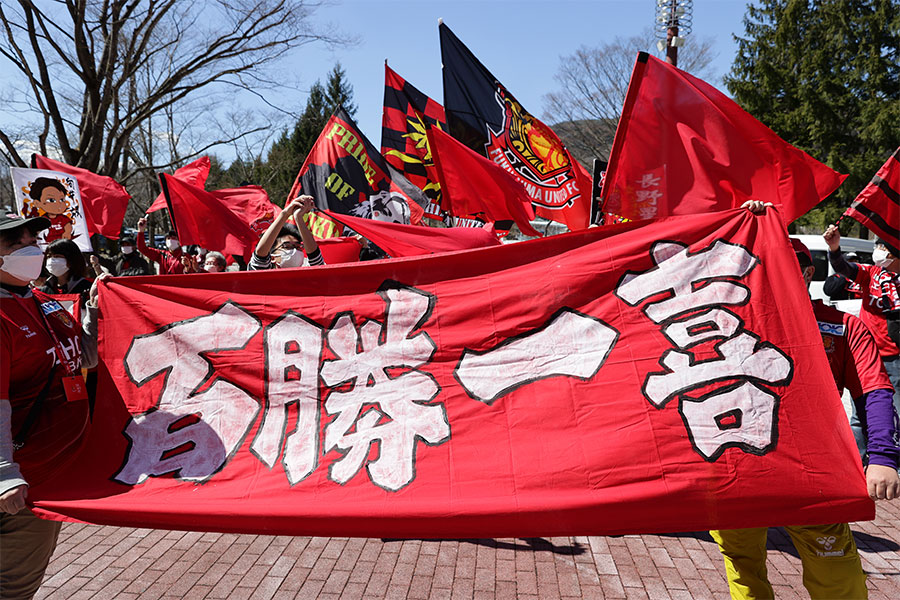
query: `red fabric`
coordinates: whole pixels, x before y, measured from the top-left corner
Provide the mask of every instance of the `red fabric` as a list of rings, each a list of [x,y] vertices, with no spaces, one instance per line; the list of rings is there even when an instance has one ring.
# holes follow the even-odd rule
[[[119,239],[120,233],[128,204],[131,197],[123,186],[110,177],[98,175],[87,170],[73,166],[35,154],[32,159],[33,168],[45,169],[59,171],[72,175],[77,179],[89,234],[100,234],[111,239]]]
[[[357,239],[352,237],[333,237],[327,239],[317,240],[317,244],[322,254],[325,264],[330,265],[345,263],[358,262],[361,245]]]
[[[859,317],[872,333],[882,357],[894,357],[900,354],[900,350],[888,334],[887,323],[887,318],[882,308],[882,300],[883,288],[888,287],[896,288],[897,275],[880,267],[873,265],[857,264],[857,275],[854,282],[860,286],[862,302]]]
[[[476,228],[435,228],[391,223],[336,214],[326,211],[327,215],[348,227],[374,243],[392,257],[402,257],[494,246],[501,244],[492,229]],[[330,264],[326,257],[326,263]]]
[[[874,518],[874,509],[794,255],[778,215],[731,211],[648,223],[617,225],[481,250],[299,270],[288,277],[278,270],[205,276],[112,278],[100,282],[101,361],[96,409],[89,443],[74,467],[51,483],[28,490],[41,515],[116,525],[297,535],[440,538],[610,534],[855,521]],[[735,413],[730,401],[747,393],[746,411]],[[737,434],[761,433],[738,446]]]
[[[204,189],[211,165],[209,157],[203,156],[196,160],[181,167],[174,172],[173,177],[191,185]],[[162,192],[145,212],[149,213],[168,208],[167,207],[165,196]]]
[[[47,319],[66,353],[80,347],[80,329],[74,318],[63,310],[51,310],[60,306],[53,297],[34,290],[32,298],[13,297],[3,292],[0,300],[0,398],[9,399],[12,409],[11,423],[3,423],[2,427],[10,427],[13,437],[19,432],[35,400],[48,380],[52,363],[57,362],[53,340],[38,310],[34,297],[48,307]],[[64,463],[74,456],[83,442],[88,423],[88,401],[66,402],[61,378],[66,375],[64,367],[58,364],[54,370],[52,383],[38,418],[30,429],[23,448],[15,452],[13,458],[19,464],[22,475],[31,486],[46,480]],[[80,368],[80,353],[72,352],[79,357],[74,369]]]
[[[515,177],[490,160],[481,156],[447,134],[435,128],[428,128],[427,132],[434,163],[441,181],[442,203],[446,210],[454,216],[484,214],[490,221],[511,220],[516,222],[523,234],[530,236],[541,236],[529,223],[534,219],[534,212],[525,190]]]
[[[856,220],[878,236],[888,247],[894,256],[900,256],[900,149],[899,147],[878,171],[871,181],[859,194],[844,214]]]
[[[216,195],[168,175],[161,174],[160,178],[169,206],[169,210],[181,244],[186,245],[196,244],[210,250],[249,257],[259,239],[259,234],[254,231],[246,221],[246,216],[240,216]]]
[[[813,303],[814,314],[823,340],[823,344],[832,374],[839,391],[848,390],[852,398],[859,398],[865,393],[880,389],[893,390],[892,386],[881,360],[874,340],[861,320],[847,313],[840,312],[818,300]]]
[[[644,53],[640,53],[634,69],[611,153],[602,194],[606,202],[603,210],[635,220],[714,211],[738,207],[749,198],[775,203],[787,224],[809,211],[835,190],[846,177],[836,172],[785,141],[709,84]]]
[[[267,193],[262,187],[254,185],[249,185],[236,188],[222,189],[208,192],[240,218],[259,236],[269,227],[274,220],[275,216],[281,209],[272,203],[269,199]]]

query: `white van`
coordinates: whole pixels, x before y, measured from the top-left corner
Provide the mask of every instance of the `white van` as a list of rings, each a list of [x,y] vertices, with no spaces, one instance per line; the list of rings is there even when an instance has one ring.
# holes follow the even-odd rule
[[[814,299],[821,299],[827,304],[833,304],[840,310],[858,315],[860,300],[849,300],[834,302],[824,293],[823,286],[826,278],[834,273],[827,257],[828,247],[822,235],[791,235],[806,245],[812,255],[815,272],[809,288],[810,296]],[[841,250],[844,254],[855,253],[856,257],[851,257],[851,262],[866,264],[872,264],[872,253],[874,249],[874,241],[865,239],[841,237]]]

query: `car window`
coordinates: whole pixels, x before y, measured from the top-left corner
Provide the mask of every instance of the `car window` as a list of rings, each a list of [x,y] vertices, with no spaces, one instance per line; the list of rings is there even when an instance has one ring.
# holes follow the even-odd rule
[[[828,265],[827,252],[815,250],[811,252],[814,268],[815,266],[815,272],[813,277],[813,281],[825,281],[828,275]]]

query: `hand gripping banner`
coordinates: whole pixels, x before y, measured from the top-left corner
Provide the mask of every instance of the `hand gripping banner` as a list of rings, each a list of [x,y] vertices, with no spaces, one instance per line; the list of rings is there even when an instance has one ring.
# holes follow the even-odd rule
[[[830,371],[799,269],[779,217],[772,209],[761,217],[736,210],[640,224],[629,223],[499,247],[413,258],[297,270],[112,279],[101,288],[101,385],[87,449],[50,481],[33,483],[28,495],[43,516],[129,526],[303,535],[448,538],[664,532],[774,525],[827,523],[874,518],[859,459]]]

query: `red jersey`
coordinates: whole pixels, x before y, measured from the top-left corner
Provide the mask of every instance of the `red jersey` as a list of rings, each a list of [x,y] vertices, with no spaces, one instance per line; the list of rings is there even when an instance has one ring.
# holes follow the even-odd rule
[[[146,245],[143,234],[138,233],[136,240],[137,250],[148,258],[158,263],[160,267],[159,274],[184,274],[184,267],[181,262],[182,252],[179,248],[176,253],[151,248]]]
[[[51,297],[35,290],[32,297],[18,297],[2,291],[0,296],[0,397],[9,400],[12,408],[11,433],[15,439],[35,400],[48,380],[53,364],[53,381],[36,420],[29,430],[24,447],[14,452],[14,457],[25,480],[31,483],[45,480],[71,457],[84,441],[89,415],[88,400],[66,402],[62,380],[67,374],[67,370],[57,357],[56,345],[39,311],[38,302],[60,344],[64,359],[78,373],[81,365],[81,328],[69,314]]]
[[[45,235],[45,242],[49,243],[58,239],[62,239],[65,233],[65,226],[73,224],[72,218],[65,214],[61,214],[53,216],[45,215],[45,216],[50,222],[50,226]]]
[[[829,364],[839,392],[846,388],[853,398],[858,398],[864,394],[877,389],[893,389],[878,353],[874,338],[861,320],[848,313],[844,313],[824,304],[821,300],[813,301],[813,309],[818,325]]]
[[[862,294],[862,305],[860,313],[860,318],[873,334],[881,357],[892,357],[900,354],[900,348],[888,337],[887,320],[883,310],[896,309],[897,295],[897,274],[893,273],[875,265],[857,264],[857,274],[854,282],[859,284]],[[885,307],[884,301],[894,305]]]

